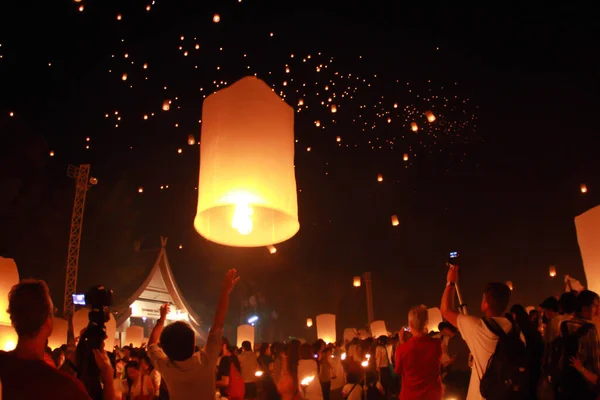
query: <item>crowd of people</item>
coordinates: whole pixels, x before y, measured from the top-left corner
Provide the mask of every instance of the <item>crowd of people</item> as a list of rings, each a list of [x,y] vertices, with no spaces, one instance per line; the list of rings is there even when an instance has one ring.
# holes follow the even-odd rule
[[[297,341],[253,344],[245,340],[238,349],[222,336],[230,293],[239,279],[235,270],[229,270],[225,277],[213,324],[203,348],[196,347],[195,332],[186,322],[178,321],[165,325],[170,305],[161,306],[160,317],[143,348],[124,347],[107,352],[103,348],[93,350],[92,364],[101,389],[99,393],[90,393],[90,382],[81,376],[82,362],[76,351],[65,346],[51,351],[46,345],[52,331],[54,309],[46,283],[35,280],[24,280],[10,290],[8,312],[19,339],[14,352],[0,352],[0,392],[3,399],[101,399],[145,400],[156,399],[303,400],[367,400],[514,399],[600,399],[600,345],[595,322],[599,312],[599,296],[592,291],[566,292],[559,297],[549,297],[529,313],[520,304],[509,307],[511,290],[503,283],[490,283],[484,288],[479,317],[468,315],[460,304],[457,309],[454,304],[459,267],[450,266],[440,308],[444,320],[433,333],[428,330],[428,311],[424,305],[410,308],[407,326],[394,335],[327,343],[321,340],[311,343]]]

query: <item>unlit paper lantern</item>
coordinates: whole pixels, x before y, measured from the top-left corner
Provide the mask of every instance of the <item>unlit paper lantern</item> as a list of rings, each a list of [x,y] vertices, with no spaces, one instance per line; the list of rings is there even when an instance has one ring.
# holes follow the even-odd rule
[[[16,264],[13,259],[9,258],[0,257],[0,324],[5,324],[10,325],[11,323],[9,314],[7,313],[8,305],[8,294],[13,286],[19,283],[19,276]]]
[[[373,321],[370,325],[371,334],[374,338],[378,338],[381,336],[387,336],[387,330],[385,322],[386,321],[380,320],[376,321]]]
[[[323,340],[327,344],[336,342],[336,319],[335,315],[331,314],[321,314],[316,317],[317,331],[318,338]]]
[[[428,321],[427,328],[428,332],[437,332],[439,331],[438,326],[443,320],[441,312],[438,307],[428,308]]]
[[[140,326],[131,326],[126,328],[125,337],[125,342],[127,345],[132,344],[136,348],[140,348],[144,342],[143,343],[144,337],[144,328]]]
[[[361,285],[361,277],[359,276],[355,276],[353,279],[353,286],[356,287],[360,287]]]
[[[15,349],[18,339],[18,337],[14,329],[11,325],[0,324],[0,350],[7,351],[11,351]]]
[[[241,349],[243,341],[250,341],[252,348],[254,348],[255,336],[255,328],[250,325],[247,324],[238,326],[237,333],[237,347]]]
[[[195,229],[204,237],[214,242],[230,246],[247,247],[266,246],[282,242],[294,236],[299,230],[297,198],[294,164],[294,110],[277,96],[266,83],[254,77],[246,77],[232,85],[209,96],[204,102],[202,113],[202,121],[197,212],[194,223]]]
[[[310,328],[311,327],[313,326],[313,322],[312,318],[307,318],[306,325],[306,326]]]
[[[64,344],[68,344],[67,343],[68,321],[62,318],[54,318],[53,323],[53,330],[51,335],[48,339],[48,346],[52,349],[58,348]]]
[[[600,206],[597,206],[574,218],[575,222],[577,234],[577,238],[585,272],[588,289],[600,294]]]

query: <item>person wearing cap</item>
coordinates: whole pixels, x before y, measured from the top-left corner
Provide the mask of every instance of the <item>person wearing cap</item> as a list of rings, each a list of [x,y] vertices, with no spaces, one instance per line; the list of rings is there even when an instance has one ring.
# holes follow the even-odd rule
[[[559,304],[558,300],[554,297],[548,297],[539,305],[543,311],[546,324],[546,328],[544,332],[544,343],[551,343],[559,334],[558,328],[561,317],[559,313]]]

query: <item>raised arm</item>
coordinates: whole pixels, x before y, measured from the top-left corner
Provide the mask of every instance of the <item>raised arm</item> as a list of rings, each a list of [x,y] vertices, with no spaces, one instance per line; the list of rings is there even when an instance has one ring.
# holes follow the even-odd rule
[[[445,319],[454,326],[457,327],[458,313],[454,308],[455,286],[458,280],[458,274],[459,266],[450,265],[447,276],[447,284],[442,296],[440,310],[443,317]]]
[[[159,340],[164,327],[167,314],[168,316],[170,306],[169,303],[166,303],[160,306],[160,316],[155,326],[152,331],[148,341],[147,346],[149,347],[154,344],[157,344]]]
[[[213,324],[211,328],[211,332],[216,329],[222,329],[224,324],[227,311],[228,310],[229,296],[235,285],[240,279],[237,275],[237,271],[234,269],[230,269],[226,274],[223,283],[218,304],[216,309],[215,316]]]

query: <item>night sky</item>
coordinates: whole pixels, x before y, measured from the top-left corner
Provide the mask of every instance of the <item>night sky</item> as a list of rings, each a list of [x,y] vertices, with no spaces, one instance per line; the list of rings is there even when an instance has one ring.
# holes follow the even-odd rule
[[[313,338],[315,333],[304,326],[306,318],[322,313],[338,314],[338,329],[366,324],[365,288],[352,288],[352,277],[368,270],[373,274],[375,319],[385,319],[392,330],[406,323],[406,312],[411,305],[438,306],[445,282],[447,252],[458,249],[462,257],[462,288],[471,312],[477,314],[482,286],[489,281],[513,281],[513,301],[527,306],[559,292],[564,273],[585,281],[572,218],[600,202],[600,165],[597,114],[599,105],[598,13],[578,6],[512,5],[457,8],[455,4],[371,2],[366,3],[227,1],[80,1],[14,2],[0,13],[0,255],[16,258],[21,276],[47,279],[57,305],[61,307],[74,185],[65,173],[69,164],[89,163],[98,183],[88,193],[79,268],[78,292],[98,282],[114,288],[117,298],[125,298],[144,277],[144,270],[133,263],[133,243],[141,240],[143,249],[159,246],[159,236],[169,236],[168,253],[177,282],[194,309],[209,323],[224,270],[235,266],[244,279],[233,296],[228,323],[237,325],[242,301],[260,293],[264,319],[275,309],[279,319],[268,322],[278,333]],[[187,140],[199,141],[203,98],[247,75],[257,74],[295,109],[296,163],[300,232],[271,255],[266,248],[240,249],[212,244],[194,232],[200,148]],[[557,266],[558,278],[548,277],[549,265]],[[401,225],[392,227],[390,216],[397,215]],[[427,122],[426,111],[434,113],[436,121]]]

